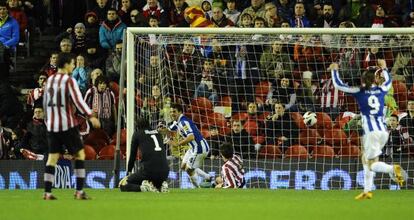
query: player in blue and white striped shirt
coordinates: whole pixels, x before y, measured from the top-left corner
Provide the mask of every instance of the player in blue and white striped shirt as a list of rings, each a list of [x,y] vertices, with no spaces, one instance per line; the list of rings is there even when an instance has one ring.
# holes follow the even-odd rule
[[[390,75],[386,69],[386,65],[385,60],[379,59],[378,64],[381,69],[369,70],[365,71],[362,76],[362,81],[363,85],[360,87],[350,87],[343,83],[339,76],[338,68],[338,64],[333,63],[330,67],[334,86],[339,90],[351,94],[356,98],[361,111],[363,132],[364,131],[362,152],[362,161],[364,169],[364,192],[354,198],[358,200],[372,198],[372,194],[371,190],[373,183],[374,172],[389,173],[398,184],[402,186],[406,178],[404,170],[398,165],[389,165],[378,160],[379,155],[382,153],[382,149],[388,141],[389,134],[385,125],[385,117],[384,98],[388,91],[392,85],[392,80]],[[379,84],[381,76],[381,71],[385,81]]]
[[[175,121],[169,128],[170,131],[177,131],[183,138],[183,140],[176,142],[178,141],[171,140],[168,142],[172,147],[177,146],[187,145],[188,144],[191,148],[187,150],[185,154],[181,165],[181,169],[184,169],[189,175],[191,181],[195,187],[198,187],[197,179],[197,175],[202,176],[206,181],[211,181],[211,176],[199,168],[202,164],[204,160],[207,156],[209,152],[209,146],[207,142],[204,138],[199,130],[192,120],[183,115],[183,110],[181,104],[172,104],[170,112],[171,112],[171,118]]]

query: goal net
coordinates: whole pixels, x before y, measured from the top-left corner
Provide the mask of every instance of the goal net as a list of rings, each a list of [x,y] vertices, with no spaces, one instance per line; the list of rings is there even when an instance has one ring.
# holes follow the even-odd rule
[[[184,114],[194,121],[211,148],[210,156],[204,161],[204,170],[218,177],[223,162],[218,153],[219,145],[226,141],[233,143],[235,152],[243,157],[247,188],[340,189],[354,189],[363,187],[363,173],[360,158],[362,127],[356,100],[351,96],[335,89],[332,82],[329,67],[332,62],[339,63],[341,80],[351,86],[361,86],[361,73],[368,69],[377,67],[377,59],[384,59],[393,78],[392,87],[385,99],[386,125],[391,135],[380,159],[390,163],[399,163],[413,177],[413,143],[414,129],[410,111],[414,114],[414,103],[409,103],[413,90],[413,29],[395,29],[295,29],[229,28],[225,29],[159,28],[155,29],[141,28],[127,28],[127,98],[126,125],[128,144],[134,128],[135,117],[149,117],[154,130],[160,123],[169,125],[172,121],[169,114],[170,103],[180,103],[184,108]],[[179,169],[180,159],[187,146],[169,148],[168,152],[171,168],[169,179],[172,185],[179,188],[192,188],[187,174]],[[374,186],[378,189],[400,189],[387,175],[376,174]],[[414,183],[411,178],[405,187],[412,188]],[[179,134],[170,134],[175,138],[180,139]]]

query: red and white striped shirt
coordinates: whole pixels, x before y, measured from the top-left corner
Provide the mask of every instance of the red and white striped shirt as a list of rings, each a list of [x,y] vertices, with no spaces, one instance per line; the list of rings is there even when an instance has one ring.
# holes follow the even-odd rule
[[[244,183],[244,174],[245,172],[243,168],[243,162],[241,158],[237,155],[233,155],[233,157],[224,163],[222,167],[222,176],[224,185],[223,188],[237,188],[241,187]]]
[[[345,96],[343,92],[334,87],[332,80],[333,79],[322,80],[323,85],[321,89],[321,100],[320,100],[322,109],[323,108],[337,108],[342,106],[343,105]]]
[[[45,116],[45,121],[47,128],[48,132],[60,132],[65,131],[78,125],[75,115],[76,110],[73,105],[75,105],[80,112],[89,116],[92,114],[92,111],[84,101],[83,99],[77,83],[70,75],[66,74],[57,73],[57,74],[50,76],[47,81],[45,88],[43,103],[44,109],[46,113]]]

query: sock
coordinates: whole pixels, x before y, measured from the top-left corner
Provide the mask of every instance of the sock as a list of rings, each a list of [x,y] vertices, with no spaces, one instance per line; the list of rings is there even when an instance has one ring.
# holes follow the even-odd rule
[[[197,174],[207,180],[209,180],[211,177],[209,174],[199,168],[196,168],[195,171]]]
[[[190,175],[190,180],[194,186],[194,187],[198,188],[198,181],[197,183],[198,179],[197,176],[198,178],[198,176],[196,172],[194,172],[194,173],[191,177]]]
[[[374,162],[371,166],[371,170],[375,172],[388,173],[393,173],[393,166],[380,161],[376,162]]]
[[[374,172],[369,169],[368,165],[363,164],[364,172],[364,192],[366,193],[372,191],[373,184],[374,178]]]
[[[84,183],[85,178],[85,174],[84,161],[82,160],[75,160],[75,166],[74,173],[76,177],[76,190],[78,191],[82,191]]]
[[[52,189],[52,187],[54,180],[55,168],[54,166],[50,166],[46,165],[45,169],[44,178],[45,189],[45,193],[51,193]]]

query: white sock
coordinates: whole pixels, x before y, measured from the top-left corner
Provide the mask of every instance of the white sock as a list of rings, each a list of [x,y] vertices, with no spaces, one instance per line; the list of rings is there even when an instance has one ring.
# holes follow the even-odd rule
[[[371,170],[375,172],[388,173],[393,173],[393,166],[380,161],[376,162],[374,162],[371,166]]]
[[[199,176],[196,174],[196,171],[191,177],[190,175],[190,180],[194,186],[194,187],[198,188],[198,181],[197,183],[198,179],[197,177]]]
[[[363,164],[364,174],[364,192],[366,193],[372,191],[373,184],[374,178],[374,172],[370,170],[369,169],[368,165]]]
[[[196,173],[205,179],[210,179],[211,176],[207,173],[199,168],[196,168],[195,171]]]

